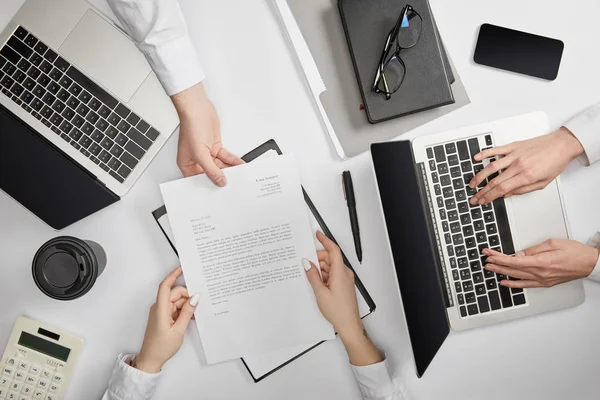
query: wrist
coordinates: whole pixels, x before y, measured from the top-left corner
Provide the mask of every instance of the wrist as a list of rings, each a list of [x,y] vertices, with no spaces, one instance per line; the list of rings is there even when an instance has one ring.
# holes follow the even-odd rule
[[[188,118],[198,113],[204,103],[210,103],[210,100],[207,95],[202,82],[200,82],[195,85],[181,92],[171,96],[172,101],[180,119]]]
[[[584,153],[584,148],[574,134],[567,128],[563,126],[559,130],[554,133],[558,139],[560,143],[561,148],[563,148],[566,154],[568,154],[571,159],[572,160],[576,158]]]
[[[163,364],[152,360],[147,358],[141,351],[134,360],[133,367],[141,371],[148,373],[154,374],[160,372],[163,366]]]
[[[362,322],[359,318],[358,320],[351,323],[343,326],[336,329],[338,334],[340,338],[344,344],[350,344],[354,343],[361,342],[366,338],[368,339]]]

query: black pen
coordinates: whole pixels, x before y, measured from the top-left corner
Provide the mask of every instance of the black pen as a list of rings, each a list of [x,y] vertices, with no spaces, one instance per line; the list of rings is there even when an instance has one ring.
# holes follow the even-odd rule
[[[352,232],[353,234],[356,252],[359,261],[362,265],[362,248],[360,238],[360,232],[357,214],[356,209],[356,202],[351,175],[349,171],[344,171],[342,178],[344,193],[347,204],[349,210],[349,214]]]

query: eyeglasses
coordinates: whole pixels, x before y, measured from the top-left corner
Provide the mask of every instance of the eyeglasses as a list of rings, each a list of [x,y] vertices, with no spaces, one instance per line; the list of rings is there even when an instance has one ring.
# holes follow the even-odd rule
[[[390,99],[392,94],[396,92],[402,84],[406,75],[406,67],[399,54],[402,49],[408,49],[414,47],[419,41],[422,31],[423,22],[421,16],[415,11],[411,5],[406,5],[403,9],[395,25],[388,35],[385,44],[378,66],[372,89],[373,92],[385,94],[386,100]]]

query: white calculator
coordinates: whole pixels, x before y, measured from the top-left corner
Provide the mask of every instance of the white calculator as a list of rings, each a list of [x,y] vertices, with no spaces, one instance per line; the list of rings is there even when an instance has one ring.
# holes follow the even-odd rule
[[[0,400],[31,400],[35,399],[48,400],[57,400],[63,398],[77,359],[83,343],[82,339],[78,338],[49,326],[24,317],[19,317],[14,326],[0,363]]]

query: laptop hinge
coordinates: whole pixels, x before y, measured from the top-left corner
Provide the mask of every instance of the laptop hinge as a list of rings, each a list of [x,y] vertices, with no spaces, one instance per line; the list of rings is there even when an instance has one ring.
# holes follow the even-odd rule
[[[420,169],[423,186],[422,190],[426,196],[428,210],[429,220],[433,229],[435,240],[435,246],[438,252],[439,268],[438,278],[446,301],[446,307],[449,308],[454,306],[450,284],[442,248],[442,244],[436,220],[437,216],[436,216],[428,183],[428,179],[425,168],[423,163],[417,164]]]

